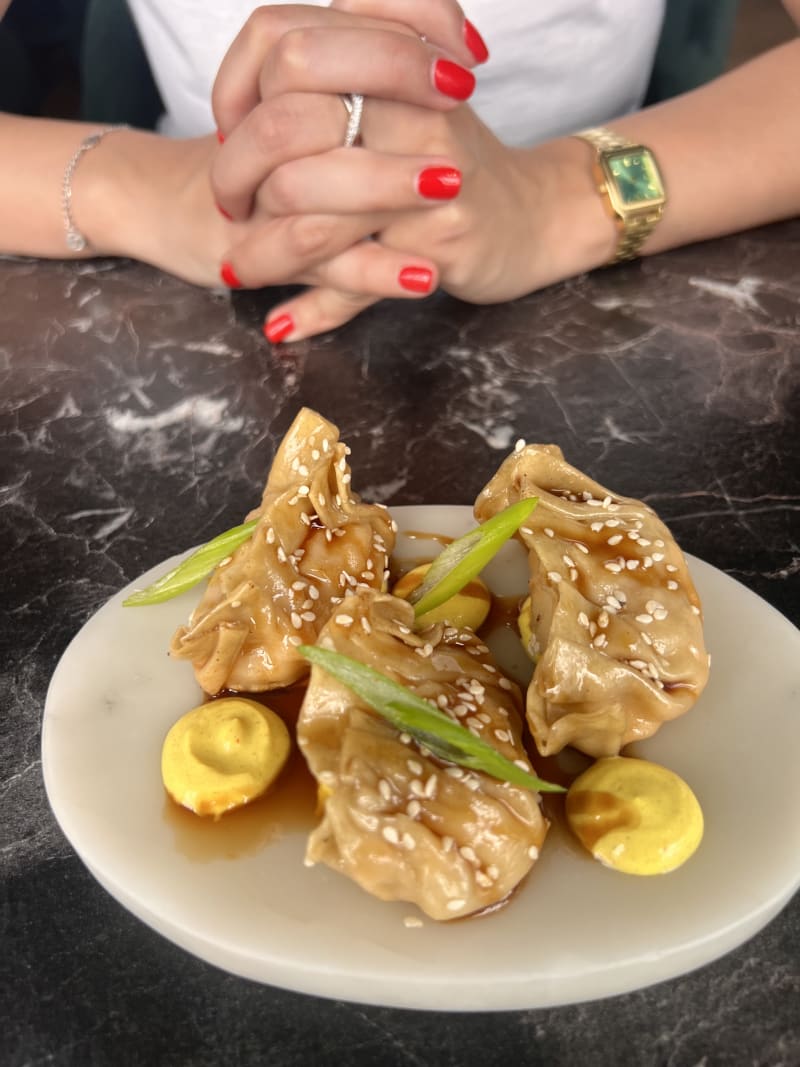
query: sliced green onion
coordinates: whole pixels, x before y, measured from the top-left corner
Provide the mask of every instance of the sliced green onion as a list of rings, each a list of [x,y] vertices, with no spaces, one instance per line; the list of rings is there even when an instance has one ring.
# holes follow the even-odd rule
[[[174,569],[143,590],[137,590],[123,602],[123,606],[145,606],[163,602],[172,598],[193,587],[209,574],[219,562],[229,555],[250,537],[259,520],[253,520],[232,528],[203,545]]]
[[[538,503],[538,497],[530,497],[511,505],[468,533],[450,543],[431,564],[422,583],[413,590],[408,599],[414,606],[416,619],[455,596],[473,577],[478,575],[504,544],[528,518]]]
[[[481,771],[496,779],[538,792],[567,792],[562,786],[544,781],[508,760],[492,747],[474,736],[469,730],[452,720],[436,707],[385,675],[343,654],[316,646],[301,645],[297,650],[311,662],[319,666],[350,689],[397,729],[407,733],[438,757],[472,770]]]

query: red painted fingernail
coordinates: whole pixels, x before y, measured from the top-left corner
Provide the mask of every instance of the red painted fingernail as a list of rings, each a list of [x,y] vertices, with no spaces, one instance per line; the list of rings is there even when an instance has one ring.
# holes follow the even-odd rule
[[[283,340],[294,328],[294,321],[291,315],[285,313],[268,320],[264,325],[263,330],[265,337],[272,343],[277,343]]]
[[[232,217],[222,206],[217,203],[216,205],[217,209],[222,216],[228,221],[232,221]]]
[[[225,138],[223,134],[220,130],[217,130],[216,133],[217,139],[220,144],[224,144]]]
[[[417,188],[420,195],[426,198],[442,200],[451,199],[457,195],[461,186],[461,172],[453,167],[429,167],[420,172],[417,179]]]
[[[431,288],[433,275],[430,269],[419,267],[408,267],[402,269],[399,273],[398,278],[399,284],[405,289],[412,292],[425,293],[429,292]]]
[[[230,288],[238,288],[242,287],[242,284],[235,272],[235,270],[229,262],[223,262],[220,272],[223,282]]]
[[[489,51],[483,39],[473,24],[465,18],[463,31],[465,43],[480,64],[484,62],[489,58]]]
[[[475,87],[476,79],[470,71],[449,60],[440,58],[434,65],[434,82],[437,89],[445,95],[461,100],[465,100],[469,98]]]

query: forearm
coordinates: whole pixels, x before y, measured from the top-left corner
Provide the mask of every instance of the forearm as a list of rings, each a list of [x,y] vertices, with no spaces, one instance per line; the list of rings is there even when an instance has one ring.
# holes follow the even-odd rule
[[[800,213],[800,167],[797,162],[797,145],[800,141],[800,42],[799,38],[690,93],[609,123],[613,131],[650,147],[656,154],[668,193],[668,203],[663,218],[641,250],[645,255],[788,217]],[[553,204],[553,225],[559,232],[558,271],[561,277],[600,265],[611,257],[616,241],[615,230],[590,177],[591,147],[575,138],[563,138],[528,150],[523,165],[541,191],[542,202]]]

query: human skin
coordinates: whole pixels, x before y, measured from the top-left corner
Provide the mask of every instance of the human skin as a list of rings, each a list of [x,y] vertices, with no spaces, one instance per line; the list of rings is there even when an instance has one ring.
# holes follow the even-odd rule
[[[85,137],[98,131],[97,125],[0,114],[0,153],[5,165],[0,168],[0,253],[16,253],[42,257],[79,258],[101,255],[133,257],[202,286],[219,286],[226,250],[252,232],[258,234],[265,220],[257,202],[247,216],[234,221],[218,209],[209,181],[209,171],[221,149],[216,135],[176,141],[147,131],[123,129],[106,136],[96,147],[82,155],[73,175],[71,208],[75,224],[89,244],[80,252],[67,248],[61,198],[64,170]],[[338,216],[278,218],[269,233],[268,261],[276,265],[273,273],[259,284],[286,283],[328,284],[323,264],[360,241],[365,223],[378,228],[383,218],[360,215],[352,225]],[[364,16],[330,12],[327,8],[284,6],[272,24],[281,38],[289,31],[328,24],[334,17],[341,28],[375,29],[374,21]],[[466,67],[476,61],[463,39],[463,20],[454,28],[438,16],[425,24],[431,35],[431,65],[437,56],[454,63],[471,79]],[[415,97],[427,107],[454,108],[459,101],[428,80]],[[399,269],[414,274],[422,268],[413,255],[399,254]],[[396,295],[413,295],[394,277]],[[340,123],[346,116],[341,101],[333,97]],[[294,144],[297,151],[307,151],[314,146],[302,141]],[[291,118],[291,101],[283,94],[284,112]],[[383,0],[388,9],[402,6],[402,0]],[[418,196],[418,207],[428,202]]]
[[[392,275],[398,252],[416,253],[420,264],[432,263],[441,286],[458,297],[477,303],[507,300],[610,261],[619,237],[591,178],[592,149],[575,137],[564,137],[522,150],[502,145],[465,104],[445,111],[410,105],[405,77],[423,78],[426,42],[385,34],[371,51],[372,64],[358,64],[357,42],[333,25],[323,34],[293,37],[292,46],[268,46],[254,82],[260,108],[269,110],[300,90],[304,93],[305,125],[324,132],[314,157],[294,153],[291,130],[286,130],[274,166],[244,168],[252,185],[228,185],[227,175],[236,170],[236,157],[247,154],[246,138],[236,141],[237,109],[218,106],[231,74],[223,63],[214,97],[222,127],[234,131],[211,171],[217,200],[236,213],[256,191],[273,227],[277,218],[337,214],[357,231],[358,206],[366,206],[362,236],[376,239],[355,245],[326,265],[327,285],[315,286],[273,310],[265,325],[269,339],[293,340],[338,326],[379,298],[382,279]],[[800,178],[794,150],[800,134],[800,40],[794,40],[693,92],[609,123],[617,133],[655,150],[670,198],[663,218],[642,249],[644,256],[796,214],[800,209]],[[414,210],[409,193],[421,152],[448,161],[462,174],[457,198],[424,211]],[[355,89],[366,94],[362,149],[336,148],[345,122],[334,94]],[[260,285],[259,234],[252,232],[226,255],[244,285]],[[377,0],[335,0],[334,7],[376,12]],[[797,19],[799,0],[790,0],[787,7]],[[415,48],[421,58],[416,65],[405,57]]]

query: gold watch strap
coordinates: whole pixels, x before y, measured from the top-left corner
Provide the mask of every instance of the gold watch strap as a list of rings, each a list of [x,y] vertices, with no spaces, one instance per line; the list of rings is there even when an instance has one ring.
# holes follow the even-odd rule
[[[635,258],[645,241],[662,217],[664,208],[662,203],[645,212],[633,213],[624,218],[616,216],[620,226],[621,236],[613,257],[609,261],[608,265]],[[606,127],[594,127],[577,132],[574,136],[585,141],[595,148],[598,153],[626,148],[639,147],[636,143],[620,136]],[[608,198],[603,185],[601,192]]]

